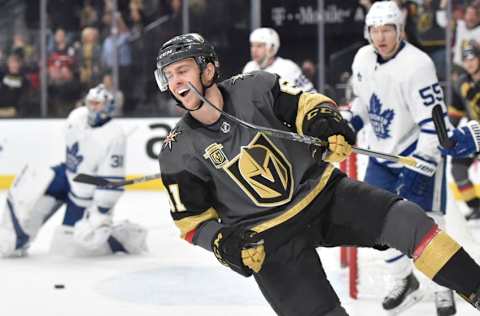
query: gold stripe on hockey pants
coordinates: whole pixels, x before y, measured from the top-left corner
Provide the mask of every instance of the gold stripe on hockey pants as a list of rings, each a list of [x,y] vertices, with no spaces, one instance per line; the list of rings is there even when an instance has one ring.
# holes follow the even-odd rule
[[[447,234],[441,230],[429,243],[425,248],[421,254],[414,262],[415,266],[428,277],[432,280],[435,276],[442,268],[455,254],[455,253],[461,249],[461,246]]]

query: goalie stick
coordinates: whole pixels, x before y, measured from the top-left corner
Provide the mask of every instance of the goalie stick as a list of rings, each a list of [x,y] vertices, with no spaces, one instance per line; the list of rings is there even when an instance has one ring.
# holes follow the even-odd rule
[[[232,121],[237,123],[242,126],[261,132],[269,136],[286,139],[307,144],[313,144],[322,147],[328,147],[328,142],[319,139],[308,135],[301,135],[296,133],[270,128],[257,125],[244,121],[220,109],[208,100],[189,82],[186,83],[202,101],[210,106]],[[413,168],[417,167],[418,163],[415,158],[389,154],[352,146],[352,151],[356,153],[399,163],[403,165],[412,167]]]
[[[157,179],[161,178],[161,174],[159,173],[131,179],[127,180],[111,181],[103,177],[92,176],[87,174],[80,173],[74,177],[73,181],[86,184],[94,185],[102,188],[109,189],[113,189],[128,185],[140,183]]]
[[[432,112],[432,117],[435,127],[437,134],[438,139],[441,146],[447,149],[454,147],[455,143],[455,142],[449,139],[446,126],[444,119],[444,115],[440,104],[438,104],[433,107]]]

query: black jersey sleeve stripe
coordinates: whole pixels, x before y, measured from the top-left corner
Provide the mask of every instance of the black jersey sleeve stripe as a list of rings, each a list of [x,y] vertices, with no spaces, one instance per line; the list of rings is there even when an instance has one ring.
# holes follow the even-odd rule
[[[280,119],[281,121],[286,123],[290,126],[294,126],[297,114],[297,108],[300,94],[296,95],[289,94],[281,91],[280,86],[279,80],[277,80],[275,84],[272,88],[271,92],[275,100],[273,105],[273,109],[276,117]]]

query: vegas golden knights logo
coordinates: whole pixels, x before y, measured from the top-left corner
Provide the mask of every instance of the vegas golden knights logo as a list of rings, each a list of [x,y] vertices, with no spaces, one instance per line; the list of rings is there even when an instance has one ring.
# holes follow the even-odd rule
[[[210,145],[205,149],[205,154],[202,156],[206,159],[210,159],[210,160],[217,169],[221,169],[228,161],[227,157],[223,151],[223,144],[214,143]]]
[[[224,169],[241,188],[252,200],[256,205],[267,207],[281,205],[290,201],[293,191],[293,179],[292,168],[290,163],[279,149],[264,135],[260,133],[253,138],[249,145],[242,148],[239,154],[227,164],[225,165]]]

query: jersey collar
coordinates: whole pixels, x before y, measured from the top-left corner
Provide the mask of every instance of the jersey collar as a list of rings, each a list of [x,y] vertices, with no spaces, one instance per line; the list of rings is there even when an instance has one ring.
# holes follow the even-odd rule
[[[383,64],[395,58],[398,54],[406,45],[404,41],[402,40],[400,43],[399,48],[395,54],[390,58],[386,60],[381,57],[377,52],[375,52],[377,55],[377,63],[382,64]]]

